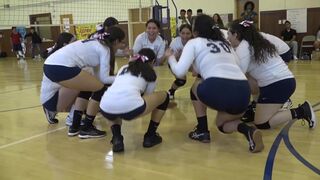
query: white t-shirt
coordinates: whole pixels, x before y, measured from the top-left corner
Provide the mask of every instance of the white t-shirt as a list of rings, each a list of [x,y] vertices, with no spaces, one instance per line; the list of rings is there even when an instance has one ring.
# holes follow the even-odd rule
[[[263,87],[271,84],[278,81],[294,77],[292,73],[288,68],[288,67],[278,54],[277,55],[273,57],[269,57],[266,63],[264,63],[258,64],[253,61],[254,58],[253,53],[253,48],[252,51],[252,55],[250,52],[251,47],[249,45],[247,41],[243,40],[242,40],[239,45],[235,50],[240,60],[240,66],[244,74],[245,73],[249,73],[253,78],[257,80],[258,84],[259,87]]]
[[[58,50],[51,55],[47,58],[44,64],[51,65],[59,65],[69,67],[78,67],[92,74],[93,73],[102,83],[107,84],[112,84],[114,80],[115,76],[109,76],[110,64],[110,52],[109,48],[103,45],[96,40],[82,41],[80,40],[73,43],[71,43]],[[43,74],[43,78],[41,88],[40,100],[42,104],[48,101],[62,86],[57,83],[53,82],[44,75]]]
[[[134,54],[136,54],[143,48],[149,48],[153,50],[156,55],[157,59],[157,63],[164,55],[165,49],[165,43],[163,39],[162,39],[159,34],[154,42],[150,42],[148,38],[148,36],[146,32],[144,32],[140,34],[136,37],[134,44],[133,49]]]
[[[287,43],[286,43],[281,39],[273,35],[262,32],[260,32],[261,35],[270,42],[275,45],[276,48],[279,54],[281,55],[289,51],[290,49],[290,48]]]
[[[181,37],[179,36],[175,38],[171,41],[170,46],[170,47],[174,52],[175,54],[178,53],[178,52],[183,50],[184,45],[182,43]]]
[[[105,112],[115,114],[126,113],[131,111],[143,105],[144,101],[141,95],[142,93],[149,94],[153,92],[155,88],[155,82],[148,82],[140,76],[138,77],[133,75],[129,72],[125,72],[128,65],[124,65],[126,66],[121,67],[116,77],[114,82],[108,89],[104,94],[100,102],[100,108]]]
[[[245,76],[242,72],[237,62],[237,58],[232,48],[224,44],[220,41],[213,41],[203,38],[199,37],[188,41],[184,48],[181,56],[180,57],[179,62],[177,62],[174,56],[170,56],[168,61],[172,71],[176,76],[181,78],[185,75],[192,64],[195,71],[200,74],[202,78],[206,79],[212,77],[224,78],[228,79],[239,80],[246,80]]]

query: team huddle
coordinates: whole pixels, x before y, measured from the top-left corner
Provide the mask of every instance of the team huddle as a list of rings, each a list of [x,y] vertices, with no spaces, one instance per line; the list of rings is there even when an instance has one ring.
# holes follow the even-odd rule
[[[178,88],[185,85],[188,72],[192,72],[195,81],[190,89],[190,98],[194,108],[197,121],[195,128],[188,134],[189,138],[204,143],[209,143],[211,138],[207,120],[207,108],[217,111],[216,120],[216,126],[219,131],[226,134],[234,132],[238,132],[244,135],[248,142],[250,152],[261,152],[264,147],[261,129],[271,129],[294,119],[307,120],[310,130],[316,127],[316,117],[311,104],[307,101],[295,108],[282,108],[294,92],[296,87],[296,81],[286,63],[290,49],[287,44],[280,39],[272,35],[257,31],[251,21],[234,20],[227,31],[215,25],[211,17],[205,14],[197,16],[192,25],[184,24],[179,27],[179,36],[172,40],[170,45],[166,50],[164,39],[159,35],[160,25],[158,21],[151,19],[146,23],[146,31],[137,36],[131,51],[124,46],[125,32],[117,26],[118,21],[111,17],[106,19],[102,29],[84,40],[74,40],[73,36],[65,36],[69,39],[61,38],[62,43],[57,42],[54,52],[49,52],[43,68],[44,73],[41,88],[41,101],[48,122],[52,124],[59,122],[55,117],[58,112],[70,112],[68,116],[68,136],[78,136],[82,138],[92,138],[105,136],[106,132],[96,128],[92,123],[99,112],[108,120],[112,134],[112,148],[115,153],[124,151],[124,138],[121,132],[122,119],[129,121],[141,116],[151,113],[150,121],[143,140],[143,147],[152,147],[162,142],[162,138],[157,131],[159,125],[166,111]],[[175,79],[168,91],[155,91],[157,78],[162,74],[156,74],[154,67],[167,63]],[[119,52],[132,55],[127,64],[122,67],[115,73],[115,59]]]

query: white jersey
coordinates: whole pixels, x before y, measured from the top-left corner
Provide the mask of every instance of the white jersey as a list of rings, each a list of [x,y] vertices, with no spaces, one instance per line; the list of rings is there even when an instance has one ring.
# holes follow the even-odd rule
[[[93,39],[91,40],[84,40],[86,41],[79,40],[64,47],[58,50],[47,58],[44,64],[51,65],[59,65],[69,67],[77,67],[81,68],[88,67],[94,67],[94,72],[96,76],[99,80],[105,84],[110,84],[114,81],[114,76],[109,76],[110,66],[110,49],[102,44],[97,40]]]
[[[156,55],[158,61],[160,59],[164,56],[165,48],[165,43],[163,39],[162,39],[159,34],[154,42],[150,42],[148,36],[146,32],[144,32],[140,34],[136,37],[134,44],[133,49],[134,54],[136,54],[143,48],[149,48],[153,50]]]
[[[172,49],[175,54],[178,53],[178,52],[183,50],[184,46],[182,43],[181,37],[179,36],[175,38],[171,41],[170,46],[171,50]]]
[[[183,77],[188,71],[189,67],[193,64],[196,72],[200,74],[202,78],[206,79],[212,77],[239,80],[246,80],[245,76],[242,72],[237,63],[237,58],[233,50],[226,45],[219,41],[213,41],[203,38],[199,37],[188,41],[184,48],[181,56],[178,63],[174,56],[170,56],[168,61],[172,71],[177,77]]]
[[[281,55],[289,51],[290,49],[290,48],[287,43],[286,43],[281,39],[273,35],[262,32],[260,32],[261,35],[271,43],[274,44],[279,54]]]
[[[149,94],[153,92],[155,88],[155,82],[148,82],[143,78],[141,76],[137,77],[126,71],[128,66],[129,65],[124,65],[126,66],[121,67],[116,77],[114,82],[108,89],[104,94],[101,100],[100,104],[100,108],[105,112],[115,114],[127,113],[143,105],[144,101],[141,95],[142,93]]]
[[[238,56],[240,60],[240,67],[244,73],[249,73],[253,78],[257,80],[258,84],[259,87],[263,87],[271,84],[278,81],[294,77],[292,73],[288,68],[288,67],[278,54],[277,55],[273,57],[269,57],[267,61],[267,62],[259,64],[256,63],[252,60],[254,59],[253,52],[253,48],[252,51],[252,55],[250,52],[250,47],[247,41],[243,40],[242,40],[237,48],[235,49]]]
[[[110,66],[109,67],[110,53],[109,49],[96,40],[92,40],[84,42],[79,40],[64,47],[58,50],[51,55],[47,58],[44,64],[51,65],[59,65],[69,67],[78,67],[96,76],[99,80],[105,84],[111,84],[114,80],[115,76],[109,76],[109,72]],[[42,105],[55,95],[54,94],[62,87],[57,83],[53,82],[44,75],[42,80],[41,89],[40,100]]]

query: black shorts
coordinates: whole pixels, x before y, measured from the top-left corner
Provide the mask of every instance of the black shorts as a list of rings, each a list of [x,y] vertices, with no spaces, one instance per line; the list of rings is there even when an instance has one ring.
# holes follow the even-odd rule
[[[249,85],[247,80],[235,80],[219,78],[209,78],[200,83],[197,89],[197,94],[201,102],[202,102],[209,107],[216,110],[226,112],[230,114],[241,114],[246,110],[248,105],[250,101],[250,94],[251,94]]]
[[[44,64],[43,69],[44,74],[49,78],[47,79],[49,79],[54,82],[58,82],[70,79],[78,75],[81,71],[82,70],[78,67],[69,67],[58,65],[50,65]]]
[[[264,87],[260,87],[260,94],[258,99],[258,103],[271,104],[284,104],[291,96],[294,92],[296,88],[296,82],[294,78],[291,78],[282,80],[276,82]]]
[[[107,119],[112,121],[120,118],[121,119],[127,120],[131,120],[137,117],[143,113],[145,111],[146,107],[146,103],[144,102],[145,103],[141,106],[129,112],[118,114],[114,114],[105,112],[102,110],[101,109],[101,113],[106,119],[107,117]]]

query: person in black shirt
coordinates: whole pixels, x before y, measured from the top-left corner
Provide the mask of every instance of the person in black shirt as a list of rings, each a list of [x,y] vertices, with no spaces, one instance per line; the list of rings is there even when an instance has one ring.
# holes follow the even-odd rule
[[[28,34],[26,34],[25,38],[29,37],[30,35],[32,39],[31,44],[32,42],[32,57],[33,59],[37,58],[35,57],[40,58],[40,56],[41,50],[40,45],[42,42],[42,40],[35,30],[35,29],[36,28],[32,27],[31,26],[30,31]],[[39,55],[37,55],[36,57],[35,52],[37,48],[38,50]]]
[[[296,34],[297,36],[296,30],[291,28],[291,24],[290,21],[286,21],[285,23],[286,29],[281,32],[281,38],[288,44],[291,49],[293,49],[294,60],[297,60],[298,44],[296,40]]]

